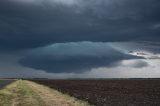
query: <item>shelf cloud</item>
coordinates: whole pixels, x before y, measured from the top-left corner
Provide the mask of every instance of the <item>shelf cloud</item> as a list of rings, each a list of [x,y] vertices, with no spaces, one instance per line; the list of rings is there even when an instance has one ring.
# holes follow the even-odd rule
[[[14,76],[18,76],[33,75],[31,74],[40,72],[42,77],[44,75],[51,77],[50,75],[54,76],[61,73],[65,73],[65,77],[73,75],[86,74],[94,70],[97,74],[98,70],[104,69],[109,72],[106,76],[110,77],[114,76],[111,70],[120,70],[119,75],[124,77],[136,75],[141,68],[144,72],[139,75],[145,77],[145,68],[150,74],[149,69],[153,69],[158,73],[159,66],[158,62],[160,57],[160,16],[160,0],[93,0],[0,0],[0,59],[1,57],[0,63],[3,63],[0,68],[0,75],[5,76],[14,74]],[[126,71],[130,68],[136,72],[133,74],[135,72]],[[97,76],[101,76],[102,73],[98,73]],[[151,74],[154,77],[159,74]],[[30,70],[28,74],[23,74]],[[14,71],[7,71],[12,69]],[[22,72],[18,71],[22,69]]]
[[[74,42],[70,43],[66,43],[54,44],[50,46],[42,48],[36,49],[28,53],[27,56],[20,60],[20,64],[21,64],[24,66],[41,70],[44,70],[48,72],[55,73],[62,73],[67,72],[72,73],[70,72],[81,73],[87,71],[89,71],[94,68],[105,67],[115,67],[119,64],[117,64],[120,60],[129,59],[140,59],[141,57],[131,55],[122,53],[121,52],[116,50],[111,47],[106,43],[102,43],[84,42],[79,42],[75,43]],[[140,66],[135,64],[136,68]]]

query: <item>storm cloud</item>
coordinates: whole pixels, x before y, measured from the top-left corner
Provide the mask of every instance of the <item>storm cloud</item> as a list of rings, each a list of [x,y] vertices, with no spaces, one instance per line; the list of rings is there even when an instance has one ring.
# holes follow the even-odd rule
[[[0,50],[14,50],[34,48],[49,45],[55,43],[61,43],[83,41],[105,42],[128,41],[160,41],[160,36],[159,38],[160,30],[160,12],[159,14],[160,6],[160,0],[148,0],[142,1],[136,0],[132,1],[128,0],[86,0],[38,0],[1,0],[0,3]]]
[[[89,71],[94,68],[105,67],[112,67],[116,66],[118,61],[125,59],[137,59],[142,57],[134,56],[122,53],[120,51],[116,50],[111,47],[106,43],[102,43],[84,42],[78,42],[76,43],[66,43],[54,44],[50,46],[33,50],[34,51],[30,51],[26,57],[20,60],[20,64],[24,65],[24,66],[41,70],[44,70],[48,72],[55,73],[73,72],[77,73],[81,73],[87,71]],[[136,66],[139,67],[140,63],[139,65],[140,61]]]
[[[107,77],[134,77],[141,76],[143,77],[148,76],[157,77],[159,72],[160,46],[160,5],[160,0],[84,0],[0,0],[0,64],[0,77],[7,76],[21,76],[26,77],[30,76],[37,77],[35,76],[43,77],[43,75],[50,78],[53,76],[57,78],[59,76],[67,78],[81,75],[80,76],[90,77],[93,75],[95,78],[99,76]],[[150,72],[151,68],[157,73]],[[150,76],[145,74],[146,69]],[[130,68],[132,72],[128,71]],[[116,69],[116,76],[114,72]],[[105,73],[105,75],[101,74]]]

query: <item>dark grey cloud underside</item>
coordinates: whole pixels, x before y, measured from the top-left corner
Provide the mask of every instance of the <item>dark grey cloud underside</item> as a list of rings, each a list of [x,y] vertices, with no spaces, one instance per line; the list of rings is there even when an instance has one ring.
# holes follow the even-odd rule
[[[143,61],[138,61],[138,62],[132,65],[132,67],[137,68],[141,68],[149,66],[149,64],[147,62]]]
[[[58,42],[58,43],[63,42],[89,41],[101,42],[126,41],[160,41],[160,11],[160,0],[133,0],[135,1],[127,0],[86,0],[81,0],[80,4],[71,6],[55,3],[51,3],[47,0],[40,4],[36,3],[14,2],[16,0],[1,0],[0,3],[0,50],[5,49],[10,50],[32,48],[39,47],[47,45]]]
[[[47,72],[54,73],[61,73],[65,72],[68,73],[72,72],[77,73],[81,73],[86,71],[90,71],[92,69],[102,67],[115,67],[119,65],[119,63],[118,62],[124,59],[139,59],[142,57],[131,56],[133,55],[128,55],[116,50],[109,46],[108,45],[107,43],[102,43],[84,42],[78,42],[76,43],[72,43],[56,44],[48,47],[42,48],[37,49],[39,50],[34,50],[19,61],[20,64],[26,67],[30,67],[35,69],[44,70]],[[138,64],[134,64],[134,65],[130,67],[138,67],[140,68],[148,65],[143,62],[139,62]]]

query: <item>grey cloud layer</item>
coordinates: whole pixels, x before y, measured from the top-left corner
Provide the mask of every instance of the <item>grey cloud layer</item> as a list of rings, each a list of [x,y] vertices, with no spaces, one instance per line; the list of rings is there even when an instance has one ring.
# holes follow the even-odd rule
[[[24,66],[42,70],[44,70],[51,73],[61,73],[68,72],[66,73],[72,72],[79,73],[87,71],[89,71],[94,68],[116,66],[116,62],[125,59],[140,58],[138,57],[125,54],[124,54],[112,48],[106,43],[102,43],[84,42],[80,42],[76,43],[69,43],[55,44],[47,47],[36,49],[28,53],[28,55],[24,58],[20,60],[20,64],[21,64]]]
[[[159,36],[160,32],[159,28],[160,20],[160,12],[159,14],[160,6],[160,0],[147,0],[143,1],[135,0],[134,1],[128,0],[82,0],[59,0],[61,1],[55,0],[1,0],[0,3],[0,50],[5,49],[10,50],[32,48],[39,47],[49,45],[55,43],[65,42],[88,41],[102,42],[123,41],[140,41],[144,40],[153,41],[160,41],[160,37]]]
[[[160,35],[159,37],[160,31],[160,0],[88,0],[0,0],[0,56],[1,52],[5,52],[13,56],[13,51],[19,57],[16,62],[17,62],[20,57],[24,55],[24,58],[20,60],[18,65],[22,64],[21,65],[35,69],[43,70],[50,73],[61,73],[65,72],[68,73],[72,72],[79,73],[91,70],[96,68],[103,67],[108,67],[115,66],[121,64],[115,64],[119,61],[127,59],[135,59],[140,57],[137,57],[122,53],[125,51],[135,50],[142,50],[151,51],[154,53],[160,53]],[[144,61],[137,61],[127,65],[123,67],[145,68],[148,64]],[[127,43],[122,44],[123,41],[128,42],[142,42],[140,43],[135,43],[131,44]],[[6,62],[5,67],[10,67],[11,64]],[[112,46],[107,43],[101,43],[104,42],[112,42]],[[114,45],[113,46],[113,42],[121,42]],[[31,48],[34,51],[30,51]],[[7,59],[7,57],[3,57]],[[87,41],[89,42],[82,42]]]

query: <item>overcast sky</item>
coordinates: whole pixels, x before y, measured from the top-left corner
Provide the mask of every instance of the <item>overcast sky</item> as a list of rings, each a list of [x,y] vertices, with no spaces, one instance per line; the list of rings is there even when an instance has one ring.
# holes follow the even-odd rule
[[[160,4],[160,0],[84,0],[0,0],[0,77],[28,77],[67,78],[149,78],[160,77]]]

